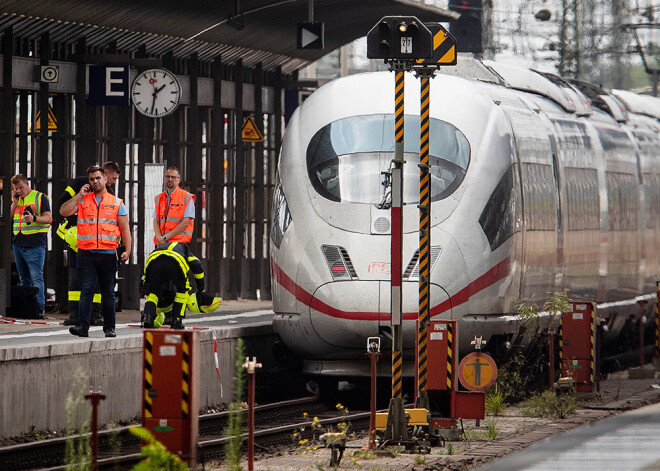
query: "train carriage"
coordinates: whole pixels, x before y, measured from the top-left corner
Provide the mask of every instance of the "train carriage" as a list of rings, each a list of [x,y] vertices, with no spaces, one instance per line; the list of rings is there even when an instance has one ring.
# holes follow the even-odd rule
[[[459,321],[459,348],[466,352],[474,335],[485,336],[493,349],[516,342],[521,324],[513,312],[515,299],[533,297],[542,304],[549,293],[568,289],[572,299],[597,301],[607,319],[611,340],[625,325],[630,315],[640,315],[637,300],[654,298],[658,272],[658,217],[660,176],[657,99],[622,92],[620,97],[586,84],[570,84],[557,77],[529,70],[465,59],[462,69],[431,79],[430,125],[431,195],[431,317]],[[295,112],[287,127],[283,141],[274,201],[271,239],[274,328],[289,349],[304,362],[304,373],[335,376],[367,375],[364,347],[367,336],[382,336],[384,346],[390,337],[390,201],[388,175],[394,150],[394,73],[381,72],[356,75],[334,80],[313,93]],[[404,359],[413,360],[418,302],[419,81],[409,72],[405,82],[403,294]]]

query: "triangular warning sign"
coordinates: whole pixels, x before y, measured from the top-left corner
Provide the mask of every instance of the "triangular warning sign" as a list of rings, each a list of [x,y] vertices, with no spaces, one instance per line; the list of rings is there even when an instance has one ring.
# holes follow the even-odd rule
[[[54,115],[52,108],[48,107],[48,131],[57,132],[57,121]],[[40,132],[41,128],[41,119],[40,121],[41,115],[40,116],[41,110],[37,111],[35,127],[36,132]]]
[[[245,120],[242,127],[242,140],[250,142],[263,142],[263,135],[257,126],[256,122],[252,116],[248,116]]]

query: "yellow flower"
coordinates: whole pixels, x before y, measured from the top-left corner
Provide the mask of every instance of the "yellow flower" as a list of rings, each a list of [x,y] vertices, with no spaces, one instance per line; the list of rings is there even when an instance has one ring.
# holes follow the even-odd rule
[[[309,440],[307,439],[303,439],[299,441],[300,446],[301,445],[305,445],[304,444],[308,443]]]
[[[313,419],[314,422],[318,422],[319,420],[317,416],[316,415]]]
[[[303,415],[303,417],[307,418],[308,417],[308,413],[306,412],[304,412]]]

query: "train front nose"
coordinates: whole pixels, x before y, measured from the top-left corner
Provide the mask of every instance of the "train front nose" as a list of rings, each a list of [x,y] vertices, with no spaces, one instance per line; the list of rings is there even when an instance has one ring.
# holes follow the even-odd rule
[[[313,328],[322,340],[328,344],[337,347],[335,353],[340,356],[363,354],[367,337],[380,335],[391,330],[391,286],[389,276],[384,280],[382,275],[380,279],[343,281],[323,284],[314,291],[310,307],[310,316]],[[458,301],[464,302],[461,297],[457,300],[450,299],[449,293],[455,293],[468,284],[468,279],[466,263],[454,239],[449,233],[435,229],[431,263],[432,269],[428,297],[431,318],[453,319],[454,313],[453,304]],[[420,303],[418,260],[415,251],[411,249],[404,258],[404,275],[402,283],[402,303],[404,342],[404,348],[414,348],[416,325]],[[417,243],[417,234],[407,234],[404,243],[404,247],[414,247]],[[459,296],[469,296],[464,289]],[[360,272],[358,264],[355,268]]]

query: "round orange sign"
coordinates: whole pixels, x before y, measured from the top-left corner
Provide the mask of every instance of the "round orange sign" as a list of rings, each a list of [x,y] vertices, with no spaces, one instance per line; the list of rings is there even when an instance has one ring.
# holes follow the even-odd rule
[[[461,383],[467,390],[482,392],[488,389],[495,381],[497,377],[497,367],[493,359],[487,354],[479,352],[473,352],[464,357],[460,363],[458,369],[458,375]]]

